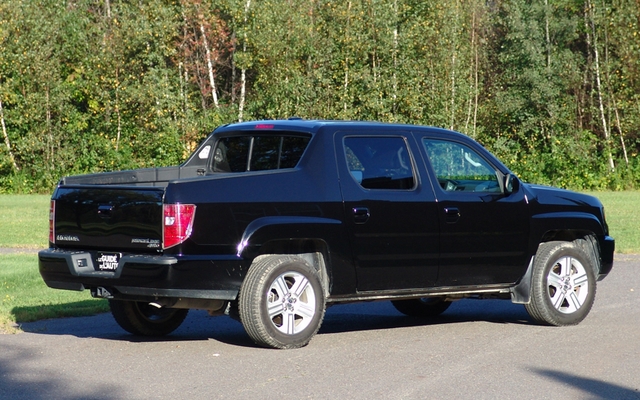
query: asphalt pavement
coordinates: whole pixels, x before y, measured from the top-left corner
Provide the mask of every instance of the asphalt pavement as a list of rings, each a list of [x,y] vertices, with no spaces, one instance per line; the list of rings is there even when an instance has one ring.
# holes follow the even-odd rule
[[[161,339],[138,338],[125,333],[108,314],[89,317],[48,320],[21,325],[23,333],[0,335],[0,399],[427,399],[640,399],[640,256],[617,255],[613,271],[598,287],[595,304],[589,316],[578,326],[557,328],[534,325],[522,306],[499,300],[464,300],[456,302],[439,318],[428,321],[402,316],[387,302],[350,304],[330,307],[320,332],[305,348],[294,350],[273,350],[255,347],[239,323],[227,317],[209,317],[206,312],[191,312],[184,324],[173,334]]]

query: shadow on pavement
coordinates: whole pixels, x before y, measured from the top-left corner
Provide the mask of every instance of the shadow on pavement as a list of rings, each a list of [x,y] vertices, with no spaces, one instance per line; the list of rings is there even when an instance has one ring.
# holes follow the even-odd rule
[[[33,352],[33,349],[10,343],[4,343],[0,355],[0,398],[16,400],[26,399],[30,400],[49,399],[66,399],[71,400],[92,399],[99,400],[103,399],[126,398],[126,394],[123,388],[107,384],[92,385],[84,387],[81,393],[71,391],[60,383],[60,376],[45,368],[34,370],[25,365],[29,365],[41,355]]]
[[[629,388],[595,379],[582,377],[564,372],[545,369],[533,369],[536,373],[564,384],[572,386],[584,392],[586,398],[609,399],[614,400],[640,399],[640,390]]]
[[[324,321],[319,332],[320,335],[359,331],[378,330],[431,325],[480,321],[502,324],[533,324],[523,307],[504,300],[462,300],[456,302],[443,314],[437,318],[425,319],[405,316],[397,311],[388,301],[382,302],[358,303],[331,306],[327,309]],[[208,340],[213,339],[227,344],[241,346],[255,346],[242,327],[241,323],[226,316],[210,317],[205,311],[192,310],[181,326],[171,334],[165,337],[150,338],[130,335],[120,328],[110,314],[101,314],[96,316],[54,319],[22,324],[21,329],[26,332],[49,335],[70,335],[82,338],[100,338],[112,340],[120,340],[137,343],[144,342],[162,342]]]

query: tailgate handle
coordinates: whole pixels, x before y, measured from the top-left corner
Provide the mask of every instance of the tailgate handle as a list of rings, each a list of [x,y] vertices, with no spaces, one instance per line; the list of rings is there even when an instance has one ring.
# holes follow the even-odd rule
[[[111,216],[111,212],[113,211],[114,207],[113,205],[100,205],[98,208],[98,215],[102,218],[110,218]]]

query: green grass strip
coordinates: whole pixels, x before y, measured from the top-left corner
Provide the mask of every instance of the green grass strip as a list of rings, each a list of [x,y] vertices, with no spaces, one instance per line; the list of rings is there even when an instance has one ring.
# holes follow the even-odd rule
[[[626,191],[622,192],[589,192],[588,194],[598,197],[605,207],[606,216],[611,236],[615,238],[616,242],[616,252],[627,254],[640,254],[640,192],[636,191]]]
[[[23,248],[45,248],[48,244],[48,224],[50,195],[0,195],[0,237],[0,247]]]
[[[0,331],[14,331],[10,328],[17,323],[33,321],[52,318],[91,315],[108,311],[108,304],[106,300],[92,299],[87,291],[80,292],[50,289],[46,286],[39,273],[37,255],[30,252],[30,254],[0,254]]]

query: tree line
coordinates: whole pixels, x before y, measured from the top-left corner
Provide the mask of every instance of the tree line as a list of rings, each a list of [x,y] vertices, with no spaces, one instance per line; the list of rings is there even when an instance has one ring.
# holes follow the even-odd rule
[[[460,131],[480,141],[524,180],[578,189],[632,189],[640,186],[640,0],[144,0],[3,0],[0,4],[0,118],[3,140],[0,150],[0,192],[49,192],[62,175],[179,164],[215,126],[236,121],[283,118],[370,120],[439,126]]]

